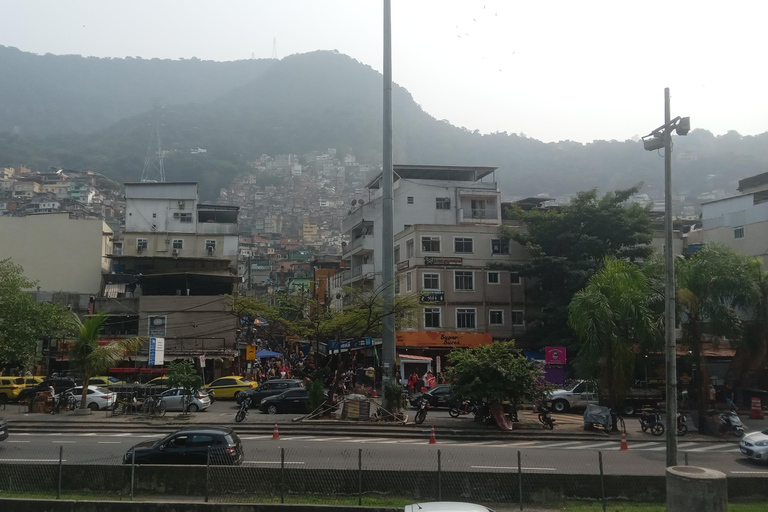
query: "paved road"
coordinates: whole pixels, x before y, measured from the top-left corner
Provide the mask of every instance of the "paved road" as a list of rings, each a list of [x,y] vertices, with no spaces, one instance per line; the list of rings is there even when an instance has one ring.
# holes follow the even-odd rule
[[[264,467],[280,466],[280,448],[285,448],[286,466],[305,468],[357,469],[359,448],[363,450],[364,470],[436,470],[438,448],[441,453],[442,470],[447,471],[517,471],[517,450],[521,451],[523,472],[547,473],[598,474],[598,450],[602,451],[606,474],[634,475],[664,474],[665,464],[664,444],[660,441],[631,442],[629,451],[622,452],[615,441],[596,442],[586,441],[520,441],[516,442],[498,441],[476,442],[440,441],[433,446],[420,439],[354,438],[328,438],[317,436],[282,436],[278,442],[267,435],[243,435],[242,439],[245,451],[245,464]],[[137,442],[161,438],[162,434],[109,433],[88,432],[76,434],[16,434],[0,445],[0,463],[58,463],[59,446],[63,446],[64,464],[119,464],[125,451]],[[682,443],[680,447],[682,464],[684,452],[688,452],[689,464],[719,469],[731,475],[768,476],[768,466],[751,463],[740,456],[736,443]]]

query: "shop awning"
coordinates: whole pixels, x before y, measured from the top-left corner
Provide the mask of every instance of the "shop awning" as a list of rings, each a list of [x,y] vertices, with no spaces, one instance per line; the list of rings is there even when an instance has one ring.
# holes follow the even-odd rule
[[[126,293],[125,292],[126,283],[109,283],[105,285],[104,296],[108,298],[117,298],[119,293],[120,294]]]
[[[432,358],[428,357],[411,355],[403,354],[398,354],[397,357],[401,359],[417,361],[431,362]]]
[[[258,358],[264,358],[279,357],[283,356],[283,354],[268,350],[264,349],[263,350],[257,351],[255,355]]]

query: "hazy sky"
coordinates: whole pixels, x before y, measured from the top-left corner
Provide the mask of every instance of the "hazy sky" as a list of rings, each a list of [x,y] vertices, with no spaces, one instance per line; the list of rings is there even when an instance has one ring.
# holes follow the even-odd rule
[[[610,139],[622,140],[647,133],[663,123],[663,88],[672,88],[672,115],[691,116],[692,125],[720,134],[733,129],[744,135],[768,132],[768,96],[765,25],[768,1],[594,1],[392,0],[393,36],[393,76],[430,115],[473,130],[519,132],[544,141]],[[278,57],[321,49],[335,49],[377,69],[382,70],[382,0],[49,0],[0,0],[0,44],[31,52],[107,57],[191,58],[222,61],[272,57],[274,39]]]

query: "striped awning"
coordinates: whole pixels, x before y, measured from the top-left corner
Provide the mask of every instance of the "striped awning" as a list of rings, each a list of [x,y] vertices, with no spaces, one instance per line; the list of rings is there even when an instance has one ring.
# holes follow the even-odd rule
[[[125,293],[125,283],[109,283],[105,285],[105,289],[104,293],[105,297],[110,298],[117,298],[119,294]]]

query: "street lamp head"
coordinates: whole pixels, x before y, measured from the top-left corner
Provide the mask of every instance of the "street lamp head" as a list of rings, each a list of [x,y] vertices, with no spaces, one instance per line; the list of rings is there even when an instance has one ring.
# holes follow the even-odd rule
[[[679,120],[676,129],[676,133],[679,135],[684,136],[688,134],[690,130],[690,117],[684,117]]]
[[[665,145],[663,137],[651,136],[653,137],[643,138],[644,149],[647,151],[655,151],[664,148]]]

